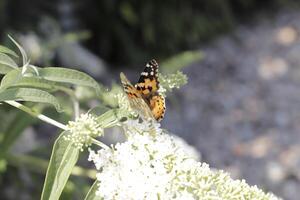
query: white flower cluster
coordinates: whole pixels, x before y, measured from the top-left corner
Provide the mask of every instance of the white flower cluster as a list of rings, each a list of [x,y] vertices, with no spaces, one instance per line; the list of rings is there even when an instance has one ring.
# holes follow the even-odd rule
[[[91,145],[92,141],[92,137],[93,138],[103,135],[103,128],[99,127],[98,123],[96,119],[93,115],[87,113],[81,115],[74,121],[70,121],[67,126],[68,134],[64,136],[65,139],[71,141],[76,147],[82,151],[83,151],[83,147],[87,147]]]
[[[180,147],[172,137],[162,131],[158,132],[155,136],[147,132],[141,133],[138,129],[135,133],[132,128],[125,143],[117,144],[110,149],[103,149],[96,152],[90,150],[89,160],[94,162],[98,171],[97,178],[99,182],[99,187],[96,194],[106,200],[115,199],[113,200],[136,199],[140,200],[145,199],[149,200],[170,199],[219,199],[217,200],[247,199],[276,200],[278,198],[271,194],[266,194],[255,186],[251,187],[243,181],[236,181],[231,179],[228,174],[221,171],[212,171],[207,164],[198,162],[189,155],[182,146]],[[159,130],[158,126],[153,129]],[[138,124],[137,129],[141,128]]]
[[[147,120],[139,118],[139,119],[132,120],[128,120],[124,122],[123,123],[123,127],[125,131],[125,133],[128,137],[137,134],[143,134],[145,133],[150,135],[155,136],[162,133],[162,129],[160,127],[160,123],[157,122],[153,120]]]
[[[178,147],[179,148],[180,148],[184,149],[185,153],[190,157],[196,159],[194,160],[200,161],[201,159],[201,155],[197,150],[196,148],[188,144],[185,140],[178,136],[174,135],[173,134],[172,138]]]

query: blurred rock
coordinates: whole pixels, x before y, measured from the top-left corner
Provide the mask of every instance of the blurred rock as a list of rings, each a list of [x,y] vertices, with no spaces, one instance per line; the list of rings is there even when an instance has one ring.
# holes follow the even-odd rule
[[[58,54],[59,60],[62,66],[74,68],[80,70],[82,70],[95,77],[103,78],[107,79],[108,74],[107,73],[106,69],[106,65],[103,60],[78,43],[74,42],[75,43],[67,43],[67,42],[63,44],[58,49]]]
[[[256,25],[239,27],[231,36],[225,36],[206,46],[200,48],[204,53],[205,57],[202,62],[197,62],[184,69],[189,78],[189,83],[179,91],[176,96],[167,98],[167,110],[163,126],[184,138],[201,152],[201,161],[209,163],[212,167],[230,170],[236,178],[244,178],[249,183],[273,192],[285,199],[298,200],[300,195],[300,163],[299,159],[300,129],[300,42],[297,37],[300,29],[300,12],[288,10],[280,13],[274,19],[260,20]]]
[[[273,79],[277,77],[283,76],[287,72],[288,68],[288,66],[285,60],[280,58],[277,58],[267,57],[262,59],[259,69],[259,75],[263,78],[268,80]]]
[[[298,35],[297,31],[292,27],[290,26],[286,26],[281,28],[277,31],[276,35],[276,39],[279,44],[286,45],[290,45],[294,42],[295,42],[298,36]]]
[[[271,182],[278,183],[282,182],[286,178],[286,174],[285,170],[283,166],[276,162],[271,162],[267,164],[266,173],[267,171],[268,178],[269,178]]]

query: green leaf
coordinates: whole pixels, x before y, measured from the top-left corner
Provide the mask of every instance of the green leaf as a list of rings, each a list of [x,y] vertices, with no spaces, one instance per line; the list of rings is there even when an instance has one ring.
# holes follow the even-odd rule
[[[38,68],[39,76],[47,80],[59,82],[64,83],[68,83],[76,85],[83,86],[91,87],[95,89],[98,95],[100,95],[101,91],[102,91],[100,85],[90,76],[82,72],[76,70],[64,68],[54,67],[48,67],[46,68]]]
[[[27,87],[36,88],[40,89],[53,91],[58,90],[59,87],[63,87],[65,86],[64,84],[60,84],[53,81],[46,80],[36,76],[22,76],[22,74],[21,69],[15,69],[6,74],[3,78],[1,82],[1,84],[0,91],[5,89],[9,87]]]
[[[103,92],[103,95],[101,97],[101,101],[105,104],[113,108],[118,107],[118,101],[116,97],[116,95],[122,92],[123,92],[123,88],[121,88],[119,84],[117,84],[113,83],[111,89],[111,90]]]
[[[4,65],[0,63],[0,74],[5,74],[11,71],[12,70],[14,69],[6,65]]]
[[[96,116],[99,116],[108,111],[111,110],[111,109],[101,104],[89,110],[88,113]]]
[[[3,139],[0,144],[0,160],[5,156],[7,152],[10,148],[15,142],[23,132],[24,129],[26,128],[36,120],[36,119],[21,111],[17,112],[15,117],[9,123],[5,130],[3,131],[4,135]]]
[[[118,125],[120,121],[121,121],[126,117],[128,116],[128,112],[125,113],[121,112],[121,109],[111,109],[109,110],[97,117],[97,121],[100,127],[105,128],[109,128]],[[95,113],[91,112],[93,113],[91,114],[97,114]]]
[[[12,41],[18,48],[22,56],[23,64],[24,65],[28,62],[28,58],[26,53],[22,46],[17,42],[9,35],[8,36]]]
[[[12,70],[13,69],[17,68],[18,67],[16,63],[7,55],[3,53],[0,53],[0,74],[5,74]]]
[[[2,78],[1,83],[0,91],[5,89],[11,85],[12,85],[18,82],[21,77],[21,69],[14,69],[10,71]]]
[[[0,45],[0,53],[2,53],[14,56],[14,57],[18,57],[18,56],[15,52],[8,48],[4,46]]]
[[[173,73],[197,61],[202,59],[203,58],[203,54],[201,52],[197,51],[186,51],[184,52],[173,56],[165,61],[161,64],[161,70],[159,70],[163,73]]]
[[[98,196],[96,196],[96,192],[99,187],[99,182],[97,179],[93,184],[89,191],[88,192],[84,200],[99,200],[103,199]]]
[[[8,89],[1,92],[0,93],[0,102],[3,101],[7,101],[11,100],[18,101],[28,101],[35,102],[52,104],[56,109],[59,113],[60,112],[62,111],[61,107],[59,103],[55,97],[49,93],[38,89],[28,88],[11,88],[13,89]]]
[[[69,133],[65,130],[58,138],[55,142],[53,148],[52,153],[48,167],[42,193],[41,200],[58,200],[71,173],[73,168],[78,160],[79,154],[79,150],[73,146],[71,142],[65,140],[63,136]]]

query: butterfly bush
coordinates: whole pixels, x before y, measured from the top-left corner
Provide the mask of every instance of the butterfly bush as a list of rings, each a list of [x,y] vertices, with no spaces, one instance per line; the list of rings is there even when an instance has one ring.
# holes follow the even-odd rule
[[[160,128],[160,124],[154,121],[142,120],[136,117],[132,118],[128,117],[126,121],[123,121],[120,125],[124,130],[127,140],[122,143],[118,143],[108,148],[96,151],[89,149],[89,161],[93,162],[98,172],[96,177],[98,182],[96,194],[101,199],[115,200],[132,199],[145,199],[149,200],[170,199],[204,199],[227,200],[240,199],[275,200],[280,199],[270,193],[265,193],[260,189],[255,186],[250,186],[243,180],[234,180],[230,178],[229,174],[221,170],[210,169],[208,164],[199,162],[199,157],[194,149],[186,144],[182,139],[169,135],[167,131]],[[130,115],[135,112],[130,108],[128,101],[125,95],[118,95],[119,108],[122,113],[126,112]],[[168,90],[176,87],[177,79],[186,80],[182,75],[176,75],[168,82],[162,82],[162,86]]]
[[[103,149],[96,151],[89,149],[89,160],[93,162],[98,172],[96,177],[98,181],[96,192],[100,199],[116,200],[133,199],[150,199],[183,199],[187,200],[192,199],[227,200],[242,199],[275,200],[280,199],[270,193],[265,193],[260,189],[255,186],[250,186],[243,180],[234,180],[224,171],[210,169],[208,164],[199,162],[199,157],[194,149],[190,147],[182,140],[167,133],[167,131],[160,128],[160,124],[154,121],[141,120],[135,110],[131,108],[127,98],[123,93],[116,97],[120,106],[110,110],[97,117],[88,113],[80,115],[75,121],[70,121],[66,127],[59,125],[65,129],[64,139],[68,140],[76,147],[82,151],[93,143],[103,147]],[[62,145],[60,149],[54,149],[53,153],[47,173],[42,196],[43,199],[54,199],[59,198],[60,194],[69,175],[71,167],[75,164],[75,155],[68,152],[68,145]],[[127,140],[108,147],[96,140],[97,137],[103,135],[103,129],[108,127],[121,126],[124,130]],[[160,83],[161,85],[159,93],[164,93],[185,84],[187,80],[186,76],[180,72],[176,72],[178,73],[165,76],[160,75]],[[28,77],[32,76],[32,71],[39,75],[38,70],[35,66],[31,65],[27,56],[22,47],[11,38],[20,50],[23,58],[22,75]],[[74,163],[69,164],[66,155],[74,156],[68,160]],[[68,154],[61,153],[61,152],[64,147]],[[44,195],[51,198],[43,198]],[[60,165],[58,169],[56,165]]]
[[[119,105],[117,116],[125,116],[126,120],[117,121],[116,125],[123,127],[127,139],[125,142],[119,143],[96,151],[89,148],[89,161],[92,161],[98,171],[96,177],[98,181],[96,195],[101,199],[109,200],[140,199],[154,200],[165,199],[177,199],[232,200],[236,199],[277,200],[279,198],[270,193],[265,193],[256,186],[250,186],[243,180],[234,180],[230,178],[229,174],[221,170],[210,169],[208,164],[199,161],[199,157],[195,150],[186,144],[182,139],[170,135],[167,131],[160,128],[160,124],[154,121],[142,120],[135,111],[131,108],[127,98],[124,94],[115,95]],[[82,115],[74,121],[69,123],[67,127],[69,134],[64,138],[71,141],[77,147],[82,150],[87,147],[89,147],[95,138],[103,134],[103,124],[99,126],[99,120],[92,115],[87,113]],[[174,76],[170,82],[162,82],[166,89],[171,89],[178,86],[171,84],[182,76]]]
[[[125,142],[112,145],[110,149],[103,149],[96,151],[90,150],[89,160],[93,161],[98,171],[97,176],[99,183],[96,194],[105,199],[113,199],[117,200],[130,199],[156,199],[226,199],[230,200],[235,199],[242,199],[275,200],[279,198],[270,193],[266,193],[254,186],[250,186],[243,180],[233,180],[226,172],[210,169],[208,164],[199,162],[196,159],[195,153],[186,149],[182,143],[161,129],[157,123],[141,122],[138,120],[128,120],[123,125],[129,140]]]

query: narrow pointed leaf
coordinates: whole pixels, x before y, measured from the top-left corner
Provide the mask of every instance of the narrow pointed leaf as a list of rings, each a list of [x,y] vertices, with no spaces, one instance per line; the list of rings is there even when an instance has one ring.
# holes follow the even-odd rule
[[[29,116],[28,114],[21,111],[19,112],[18,112],[13,120],[14,121],[10,121],[6,129],[3,131],[4,135],[2,140],[0,144],[0,160],[3,158],[15,142],[20,136],[23,132],[24,129],[26,128],[36,120],[35,118]]]
[[[0,53],[0,63],[6,65],[7,65],[13,68],[17,68],[18,67],[14,60],[12,59],[7,55],[3,53]]]
[[[161,66],[160,71],[163,73],[173,73],[191,64],[200,60],[204,57],[202,53],[198,51],[186,51],[184,52],[173,56],[167,60],[162,63]]]
[[[0,91],[5,89],[9,87],[28,87],[41,89],[46,90],[54,91],[58,89],[58,87],[64,87],[65,85],[61,83],[56,83],[58,82],[51,81],[44,79],[41,78],[37,76],[22,76],[22,74],[21,69],[15,69],[6,74],[3,78],[1,82],[1,84]]]
[[[56,109],[58,112],[62,111],[61,107],[59,103],[55,97],[49,93],[38,89],[28,88],[13,88],[2,91],[0,94],[0,102],[5,101],[13,100],[14,101],[26,101],[35,102],[52,104]]]
[[[0,74],[5,74],[14,69],[18,67],[16,63],[7,55],[3,53],[0,53]]]
[[[5,74],[11,71],[12,69],[13,71],[13,68],[7,65],[3,64],[0,63],[0,74]]]
[[[26,53],[22,46],[17,42],[9,35],[8,36],[12,41],[18,48],[22,56],[23,64],[24,66],[26,62],[27,62],[28,58]]]
[[[4,46],[0,45],[0,53],[2,53],[14,56],[14,57],[18,57],[18,56],[15,52],[8,48]]]
[[[84,200],[101,200],[100,196],[98,196],[97,197],[96,192],[99,187],[99,181],[96,180],[93,184],[86,196]]]
[[[88,111],[89,114],[92,114],[96,116],[99,116],[110,110],[111,110],[111,109],[101,104],[93,108]]]
[[[72,171],[72,170],[76,163],[78,159],[79,154],[79,150],[73,146],[71,142],[67,141],[62,137],[68,132],[64,131],[58,138],[55,142],[53,148],[52,153],[48,167],[42,194],[41,200],[58,200]]]
[[[38,68],[39,74],[41,77],[47,80],[59,82],[64,83],[68,83],[76,85],[83,86],[91,87],[95,89],[98,95],[101,93],[101,89],[99,84],[90,76],[82,72],[76,70],[64,68],[54,67],[48,67],[46,68]]]

